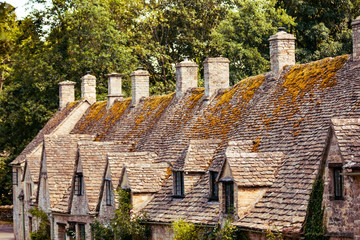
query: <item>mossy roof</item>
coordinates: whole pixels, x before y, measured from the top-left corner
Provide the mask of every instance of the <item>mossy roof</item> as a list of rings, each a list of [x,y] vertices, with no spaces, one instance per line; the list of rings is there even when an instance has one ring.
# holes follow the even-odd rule
[[[245,79],[229,89],[219,92],[208,102],[204,97],[204,89],[198,88],[191,89],[178,99],[172,94],[164,96],[154,96],[142,100],[132,109],[129,104],[129,99],[119,102],[110,111],[106,111],[106,102],[100,102],[93,105],[75,127],[72,133],[97,134],[97,141],[133,141],[132,152],[153,152],[158,155],[157,162],[167,162],[175,166],[184,166],[184,160],[181,156],[192,140],[217,139],[221,141],[213,156],[208,170],[219,170],[225,158],[225,151],[230,141],[244,141],[246,150],[252,152],[281,152],[284,156],[284,161],[271,185],[263,197],[248,214],[235,223],[239,226],[258,230],[265,230],[269,224],[275,225],[281,230],[285,230],[289,233],[301,231],[306,215],[307,205],[314,180],[317,175],[328,135],[331,118],[358,118],[360,114],[360,68],[345,55],[334,58],[328,58],[311,63],[286,67],[278,79],[269,73],[256,76]],[[170,168],[167,179],[160,190],[146,207],[150,221],[169,222],[182,218],[196,223],[215,224],[219,221],[220,205],[208,202],[209,187],[208,173],[202,174],[197,183],[188,191],[183,199],[173,200],[173,181]],[[105,119],[112,119],[111,124]]]

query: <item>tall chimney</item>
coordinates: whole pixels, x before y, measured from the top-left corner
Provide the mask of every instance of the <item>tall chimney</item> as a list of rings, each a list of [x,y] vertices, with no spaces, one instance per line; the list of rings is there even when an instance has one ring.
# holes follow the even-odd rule
[[[132,94],[132,104],[133,106],[137,104],[142,97],[149,97],[149,73],[141,67],[140,66],[137,70],[131,73]]]
[[[75,100],[75,92],[74,87],[76,83],[71,81],[64,81],[59,83],[59,109],[63,109],[68,103],[76,101]]]
[[[279,30],[277,34],[273,35],[269,38],[270,44],[270,53],[271,67],[271,71],[278,75],[282,70],[285,65],[295,65],[295,41],[296,39],[294,35],[287,33],[286,34],[285,28],[281,27],[277,30]]]
[[[359,61],[360,59],[360,17],[359,15],[352,23],[353,41],[353,60],[355,61]]]
[[[108,87],[107,104],[107,108],[111,108],[115,100],[124,98],[123,97],[122,92],[122,74],[114,73],[112,73],[107,75],[108,79]]]
[[[81,90],[81,99],[89,101],[90,104],[92,104],[96,102],[96,77],[87,73],[86,75],[82,77]]]
[[[205,96],[206,98],[210,98],[218,89],[227,88],[229,87],[229,60],[226,58],[218,57],[216,58],[207,58],[204,62],[204,78],[205,92]]]
[[[194,88],[197,87],[198,83],[198,65],[194,62],[188,61],[187,59],[182,62],[178,63],[176,66],[176,97],[179,98],[190,88]]]

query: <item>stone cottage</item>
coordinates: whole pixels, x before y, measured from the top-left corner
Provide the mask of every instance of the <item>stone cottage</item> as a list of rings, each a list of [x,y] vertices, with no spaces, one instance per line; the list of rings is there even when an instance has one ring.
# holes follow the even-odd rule
[[[152,232],[152,239],[171,239],[172,233],[169,227],[173,221],[180,219],[204,226],[214,226],[224,221],[230,214],[234,219],[233,224],[251,239],[264,239],[266,229],[275,228],[288,238],[299,239],[309,232],[309,224],[317,213],[330,239],[360,239],[360,154],[360,17],[353,21],[353,53],[295,66],[295,37],[282,29],[270,39],[271,72],[245,79],[229,88],[229,61],[225,58],[207,58],[204,63],[204,78],[205,88],[198,88],[198,66],[194,62],[184,61],[176,65],[176,92],[165,96],[149,96],[149,72],[139,69],[132,73],[132,97],[124,99],[121,93],[122,74],[109,74],[109,93],[106,101],[96,102],[96,78],[88,73],[82,79],[80,102],[74,99],[74,82],[60,82],[60,109],[16,159],[12,163],[13,170],[14,226],[17,239],[29,239],[29,232],[37,228],[37,223],[28,211],[33,205],[41,208],[49,215],[52,239],[70,239],[63,233],[66,228],[74,229],[77,239],[91,239],[90,226],[94,219],[109,220],[118,203],[113,192],[119,187],[130,189],[134,210],[147,212]]]

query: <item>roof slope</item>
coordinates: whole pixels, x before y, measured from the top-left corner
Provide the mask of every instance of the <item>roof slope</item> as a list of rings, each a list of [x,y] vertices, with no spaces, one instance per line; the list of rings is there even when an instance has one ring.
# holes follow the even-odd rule
[[[332,119],[333,129],[338,142],[340,148],[341,154],[344,160],[344,166],[348,168],[356,167],[360,167],[360,119],[359,118],[355,119]]]
[[[97,206],[99,202],[101,192],[101,186],[105,173],[106,164],[107,158],[108,153],[116,152],[127,151],[131,148],[131,144],[122,142],[96,142],[89,141],[85,142],[78,142],[79,156],[79,164],[81,161],[82,170],[84,178],[84,184],[86,189],[86,193],[88,201],[89,207],[90,212],[95,212]]]
[[[39,132],[36,136],[26,147],[21,153],[11,164],[13,165],[22,163],[25,159],[27,154],[29,154],[37,147],[41,144],[42,144],[44,135],[49,134],[72,112],[72,110],[76,108],[82,102],[73,102],[71,103],[70,103],[64,108],[56,112]]]
[[[60,136],[44,135],[44,152],[45,157],[42,161],[46,160],[47,179],[49,190],[50,207],[55,211],[62,212],[68,212],[70,191],[75,169],[75,165],[77,157],[78,150],[77,146],[79,141],[92,140],[94,137],[90,135],[68,135]]]
[[[233,179],[239,187],[256,187],[271,186],[273,183],[278,172],[278,170],[284,160],[284,155],[281,153],[252,153],[234,151],[232,148],[226,150],[226,157],[227,161],[230,166]]]
[[[166,163],[161,163],[150,162],[146,163],[130,164],[126,163],[124,166],[123,174],[125,171],[131,188],[132,193],[154,193],[160,190],[161,185],[166,178],[167,174],[167,168],[170,166]]]
[[[228,90],[217,93],[208,103],[203,95],[204,89],[191,89],[179,99],[171,95],[146,98],[133,108],[119,108],[122,115],[108,128],[100,124],[94,129],[84,128],[81,133],[100,133],[98,140],[135,141],[134,150],[138,152],[155,152],[158,156],[157,162],[166,161],[175,166],[184,166],[185,157],[181,157],[191,140],[218,139],[222,141],[214,154],[214,159],[209,169],[219,170],[225,158],[225,152],[229,141],[247,141],[246,148],[253,152],[282,152],[285,158],[272,185],[248,215],[236,224],[245,228],[266,229],[268,224],[275,224],[280,230],[285,229],[289,232],[299,232],[304,222],[311,189],[319,168],[328,135],[328,131],[331,118],[358,118],[360,114],[360,69],[355,62],[347,61],[348,56],[329,58],[307,64],[291,66],[285,69],[279,79],[270,74],[260,75],[243,80]],[[146,208],[151,221],[168,222],[183,218],[199,223],[218,223],[219,204],[208,203],[209,184],[208,173],[203,175],[192,190],[182,200],[173,200],[172,195],[172,177],[171,175]],[[111,155],[109,161],[113,174],[120,165],[111,164]],[[81,131],[79,125],[72,132]]]

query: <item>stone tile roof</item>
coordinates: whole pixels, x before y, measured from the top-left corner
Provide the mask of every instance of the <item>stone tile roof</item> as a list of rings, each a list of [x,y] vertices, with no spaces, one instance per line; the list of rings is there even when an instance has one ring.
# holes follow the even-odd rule
[[[76,108],[82,102],[74,102],[70,103],[64,108],[55,113],[52,117],[46,124],[39,132],[36,136],[25,148],[21,153],[10,165],[14,165],[22,163],[25,159],[27,155],[31,153],[34,149],[38,147],[42,144],[44,135],[49,134],[54,130],[55,130],[58,125],[72,112],[72,110]],[[36,175],[38,175],[38,169],[37,172],[32,172]]]
[[[78,150],[78,142],[81,141],[92,140],[95,136],[87,135],[65,135],[61,136],[51,135],[44,135],[44,151],[46,163],[47,181],[48,185],[50,205],[51,209],[57,212],[69,212],[69,198],[71,191],[71,186],[74,173]]]
[[[131,191],[134,193],[154,193],[160,190],[161,186],[166,179],[167,175],[167,170],[169,166],[167,163],[160,163],[150,162],[148,163],[129,164],[127,163],[125,164],[122,176],[120,179],[120,182],[123,177],[125,172],[130,185]]]
[[[188,172],[204,172],[208,169],[211,164],[214,157],[215,152],[222,140],[216,139],[208,139],[204,140],[190,140],[188,147],[184,150],[182,155],[179,157],[184,159],[176,161],[179,165],[175,165],[173,169],[182,170]]]
[[[86,191],[86,195],[88,200],[89,208],[90,212],[94,212],[98,210],[101,191],[101,185],[103,181],[105,174],[107,158],[107,154],[117,152],[128,151],[131,147],[131,143],[125,142],[98,142],[89,141],[85,142],[78,142],[79,158],[79,164],[81,163],[84,180],[84,184]]]
[[[258,187],[271,186],[273,183],[278,172],[279,168],[282,164],[284,160],[284,155],[281,153],[266,153],[240,152],[230,146],[226,149],[226,158],[231,170],[232,176],[237,186],[242,187]]]
[[[338,142],[341,153],[344,160],[344,167],[347,168],[360,167],[360,118],[354,119],[332,119],[332,123],[335,135]]]
[[[137,164],[139,165],[144,164],[144,166],[154,164],[153,167],[162,169],[160,168],[164,165],[160,164],[158,168],[155,163],[157,159],[157,155],[153,153],[149,152],[128,152],[124,153],[109,153],[108,156],[108,161],[111,173],[111,176],[113,184],[114,190],[119,186],[122,172],[125,165],[129,165],[130,166],[129,171],[134,171],[132,166]],[[141,179],[136,180],[141,182]],[[135,174],[136,176],[136,172],[131,172]],[[136,189],[135,185],[133,189]],[[139,187],[140,191],[141,187]]]
[[[158,155],[157,162],[167,162],[175,166],[184,166],[185,158],[181,157],[191,140],[218,139],[222,141],[214,154],[214,159],[209,169],[219,169],[225,159],[225,153],[229,141],[246,141],[252,144],[250,151],[255,153],[274,152],[282,152],[285,158],[271,186],[251,211],[236,223],[239,227],[260,230],[265,230],[269,224],[275,225],[281,230],[297,233],[301,231],[305,220],[308,202],[313,183],[318,173],[326,143],[331,118],[360,118],[360,68],[357,62],[347,61],[348,55],[334,58],[328,58],[307,64],[286,67],[279,79],[270,74],[265,74],[249,78],[241,81],[230,89],[217,93],[209,102],[205,101],[203,89],[192,89],[178,99],[172,95],[151,97],[141,101],[133,108],[129,108],[125,100],[118,105],[120,115],[110,126],[101,123],[107,113],[100,116],[96,114],[95,106],[105,110],[106,104],[93,105],[94,114],[88,113],[76,126],[72,133],[97,134],[100,141],[131,141],[135,143],[131,151],[140,152],[153,152]],[[183,199],[172,199],[172,175],[166,180],[163,186],[146,208],[151,221],[168,222],[183,218],[195,223],[216,224],[219,219],[219,204],[208,202],[209,186],[208,172],[202,174],[199,180]],[[120,157],[116,162],[114,156],[109,155],[109,163],[113,177],[119,180],[124,160]],[[86,123],[83,128],[81,122]],[[129,154],[126,158],[133,158]]]

